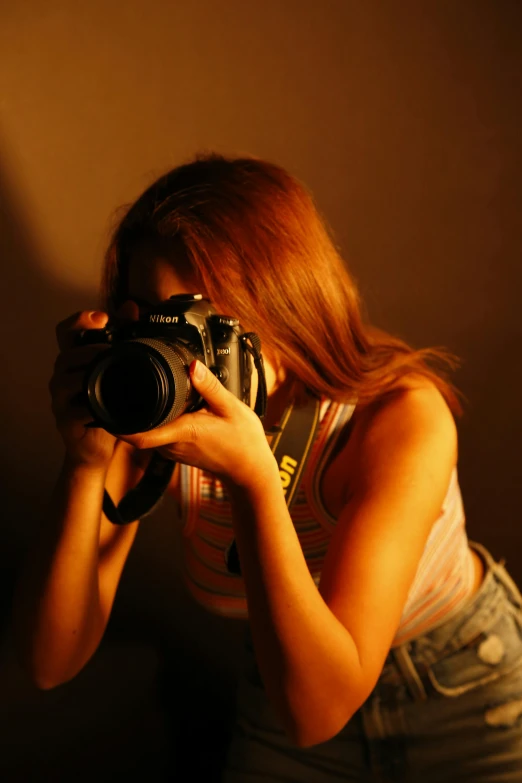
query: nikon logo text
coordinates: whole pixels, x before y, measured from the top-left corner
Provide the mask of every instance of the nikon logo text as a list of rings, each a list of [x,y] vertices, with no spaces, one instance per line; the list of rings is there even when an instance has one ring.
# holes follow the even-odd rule
[[[149,318],[150,323],[164,323],[168,324],[171,323],[177,323],[179,319],[177,316],[166,316],[156,314],[158,315],[150,315]]]
[[[292,475],[293,475],[298,464],[298,462],[286,454],[282,459],[279,466],[280,470],[280,475],[282,487],[285,495],[290,484]]]

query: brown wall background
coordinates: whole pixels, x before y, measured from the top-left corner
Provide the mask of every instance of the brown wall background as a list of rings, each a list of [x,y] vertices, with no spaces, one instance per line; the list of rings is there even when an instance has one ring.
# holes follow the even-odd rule
[[[521,206],[522,6],[515,0],[397,1],[303,0],[148,2],[70,4],[62,0],[3,5],[0,29],[0,243],[1,273],[0,342],[1,504],[0,555],[5,628],[0,649],[0,777],[4,780],[117,780],[132,770],[163,781],[167,763],[180,780],[216,774],[231,719],[243,624],[206,615],[186,598],[179,575],[178,536],[174,511],[167,503],[143,525],[125,572],[107,637],[90,664],[73,682],[49,693],[36,692],[17,666],[9,634],[10,595],[18,563],[40,519],[63,453],[49,410],[47,385],[55,355],[54,324],[75,310],[95,306],[100,260],[114,208],[133,199],[159,173],[204,149],[252,153],[281,163],[310,185],[361,288],[372,320],[419,346],[444,344],[463,359],[456,380],[470,401],[460,428],[460,472],[470,536],[487,544],[496,557],[506,557],[513,575],[522,583],[520,508],[521,468]]]

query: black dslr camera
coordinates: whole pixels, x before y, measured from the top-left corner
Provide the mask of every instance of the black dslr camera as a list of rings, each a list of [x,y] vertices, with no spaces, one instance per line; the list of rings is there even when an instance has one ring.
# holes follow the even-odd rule
[[[266,405],[266,389],[259,337],[253,333],[245,333],[236,318],[219,314],[201,294],[181,294],[144,313],[138,321],[102,329],[83,331],[76,343],[80,345],[106,343],[111,346],[99,354],[87,368],[84,385],[84,397],[94,420],[92,426],[100,426],[115,435],[143,432],[167,424],[182,414],[202,407],[203,401],[192,385],[189,376],[189,366],[195,358],[205,364],[228,390],[245,403],[250,404],[252,366],[251,354],[259,374],[256,412],[262,419]]]

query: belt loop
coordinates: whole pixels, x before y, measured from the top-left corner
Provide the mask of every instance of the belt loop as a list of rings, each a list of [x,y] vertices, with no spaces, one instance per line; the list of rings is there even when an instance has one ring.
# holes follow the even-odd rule
[[[406,682],[412,696],[417,701],[426,701],[428,697],[424,686],[407,649],[407,645],[403,644],[390,650],[395,662]]]
[[[503,557],[499,562],[495,560],[489,550],[481,544],[474,541],[468,540],[469,546],[481,555],[487,571],[491,571],[494,577],[503,585],[512,601],[518,608],[522,608],[522,596],[518,587],[505,567],[506,561]]]
[[[497,578],[505,588],[512,601],[519,609],[522,608],[522,596],[516,584],[505,567],[505,561],[503,558],[499,563],[495,563],[494,572]]]

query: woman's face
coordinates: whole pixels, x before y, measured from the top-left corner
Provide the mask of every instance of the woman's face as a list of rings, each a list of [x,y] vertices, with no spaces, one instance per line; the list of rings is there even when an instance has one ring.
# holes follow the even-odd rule
[[[172,262],[165,257],[138,252],[131,259],[129,267],[128,288],[128,298],[141,307],[155,306],[175,295],[191,293],[200,293],[207,297],[206,292],[196,287],[177,273]],[[284,369],[275,365],[263,351],[263,353],[268,395],[273,394],[283,381],[285,376]],[[125,303],[120,311],[131,317],[137,317],[137,312],[131,313],[132,303]]]

